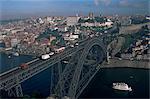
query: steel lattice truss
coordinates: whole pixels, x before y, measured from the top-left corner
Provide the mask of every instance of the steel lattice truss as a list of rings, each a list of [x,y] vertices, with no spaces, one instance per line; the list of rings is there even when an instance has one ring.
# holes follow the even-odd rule
[[[45,61],[40,62],[36,64],[29,66],[29,68],[24,70],[20,69],[19,70],[7,75],[2,76],[0,80],[0,90],[4,90],[9,93],[8,94],[9,96],[18,97],[22,97],[23,95],[22,89],[21,87],[21,83],[39,73],[49,68],[51,68],[51,72],[53,77],[51,77],[50,92],[50,94],[54,94],[60,97],[69,96],[67,97],[75,98],[79,97],[79,96],[86,87],[88,84],[92,79],[99,69],[99,65],[103,63],[101,62],[104,62],[106,58],[106,45],[104,45],[103,40],[102,38],[94,37],[96,38],[88,39],[86,40],[77,46],[73,48],[67,50],[62,53],[60,54],[62,55],[57,55],[54,57]],[[67,65],[66,65],[64,69],[62,69],[62,60],[63,60],[68,57],[69,57],[69,61]],[[95,45],[98,49],[96,51],[92,51]],[[89,58],[90,57],[94,58],[93,59],[93,60]],[[53,64],[57,64],[57,67],[53,67],[56,66],[56,65]],[[53,76],[58,76],[56,77]]]

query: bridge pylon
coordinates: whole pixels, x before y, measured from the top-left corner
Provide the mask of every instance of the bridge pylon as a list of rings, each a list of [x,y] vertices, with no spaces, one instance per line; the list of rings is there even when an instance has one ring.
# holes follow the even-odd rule
[[[9,97],[23,97],[23,93],[22,88],[20,83],[17,82],[19,82],[17,78],[16,79],[16,86],[13,87],[9,89],[6,89],[6,93],[7,92]]]

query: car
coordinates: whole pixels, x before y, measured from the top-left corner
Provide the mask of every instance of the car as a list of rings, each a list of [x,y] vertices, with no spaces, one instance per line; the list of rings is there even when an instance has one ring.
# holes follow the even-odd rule
[[[20,65],[21,69],[27,69],[29,67],[28,64],[24,63]]]
[[[73,46],[75,45],[70,45],[71,48],[75,47]]]
[[[75,46],[78,46],[79,44],[80,43],[75,43]]]

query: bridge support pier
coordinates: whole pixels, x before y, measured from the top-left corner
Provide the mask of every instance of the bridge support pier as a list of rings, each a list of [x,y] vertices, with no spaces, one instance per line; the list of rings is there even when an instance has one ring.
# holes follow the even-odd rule
[[[8,92],[8,96],[11,97],[15,97],[16,95],[13,89],[13,88],[10,89],[6,92]]]
[[[8,92],[8,96],[11,97],[23,97],[23,94],[21,84],[18,84],[18,85],[12,88],[7,91]]]
[[[60,78],[62,71],[62,64],[60,60],[57,64],[58,68],[58,72],[59,78]]]
[[[50,89],[50,95],[54,93],[54,88],[57,83],[58,79],[60,79],[60,78],[62,71],[62,64],[60,60],[57,64],[54,64],[58,66],[52,66],[51,69],[51,73],[50,77],[51,75]]]
[[[109,50],[108,52],[107,50],[107,62],[109,65],[110,61]]]
[[[51,71],[50,75],[51,73],[50,77],[51,75],[50,87],[50,96],[53,92],[53,86],[54,88],[53,82],[54,76],[53,78],[54,74],[54,67],[52,65],[51,69],[50,73]]]
[[[15,87],[16,91],[16,96],[19,97],[23,97],[23,94],[21,84],[19,84]]]

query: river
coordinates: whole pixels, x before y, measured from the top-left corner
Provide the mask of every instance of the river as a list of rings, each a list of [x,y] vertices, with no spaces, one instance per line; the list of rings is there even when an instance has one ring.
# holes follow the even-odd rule
[[[100,71],[98,72],[94,78],[83,92],[80,97],[81,98],[115,98],[119,97],[128,98],[126,97],[135,98],[148,98],[149,96],[149,74],[150,70],[149,69],[121,68],[110,68],[108,69],[100,69]],[[51,73],[50,72],[51,68],[48,69],[29,79],[22,83],[22,86],[24,95],[26,95],[34,97],[46,97],[49,95],[50,87],[50,78]],[[10,68],[17,66],[23,62],[31,61],[30,60],[34,57],[30,56],[21,56],[17,57],[15,56],[11,56],[11,58],[8,58],[8,55],[0,53],[0,64],[1,72],[8,70]],[[131,92],[127,92],[117,91],[112,89],[112,83],[115,82],[124,82],[128,84],[134,90]]]
[[[33,59],[34,57],[26,55],[21,55],[18,57],[19,56],[15,56],[11,54],[8,55],[4,53],[0,53],[0,73],[4,72],[11,69],[12,68],[19,66],[21,63],[24,63],[29,61]]]
[[[114,98],[118,97],[125,98],[148,98],[149,96],[149,74],[150,70],[146,69],[142,69],[128,68],[110,68],[108,69],[102,69],[97,73],[95,77],[84,91],[81,96],[83,98]],[[132,90],[131,92],[127,92],[119,91],[112,89],[112,83],[115,82],[124,82],[131,86]]]

